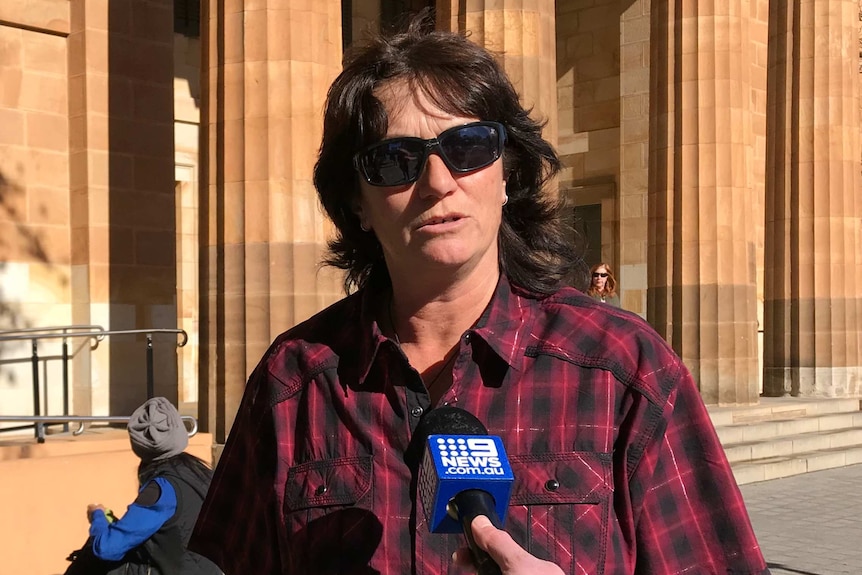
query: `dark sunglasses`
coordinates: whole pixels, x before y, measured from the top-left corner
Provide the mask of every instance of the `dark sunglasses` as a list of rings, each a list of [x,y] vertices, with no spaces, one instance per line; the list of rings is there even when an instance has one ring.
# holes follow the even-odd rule
[[[418,180],[430,153],[435,150],[451,172],[464,173],[478,170],[492,164],[501,156],[506,140],[505,128],[501,123],[481,121],[458,126],[445,130],[435,138],[400,137],[383,140],[360,151],[353,158],[354,167],[371,186],[393,186],[410,184]]]
[[[603,273],[595,272],[591,275],[594,277],[607,277],[610,275],[607,273]]]

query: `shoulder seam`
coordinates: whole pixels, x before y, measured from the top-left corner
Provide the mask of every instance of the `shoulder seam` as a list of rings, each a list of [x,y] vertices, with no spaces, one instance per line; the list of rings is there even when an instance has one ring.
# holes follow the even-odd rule
[[[292,379],[288,381],[284,381],[274,374],[271,370],[267,369],[268,376],[282,384],[284,388],[270,399],[269,409],[273,408],[278,404],[292,397],[297,393],[318,375],[333,367],[337,367],[337,362],[333,358],[319,363],[311,367],[297,378]]]
[[[532,357],[540,355],[549,355],[578,366],[602,369],[611,373],[615,379],[627,387],[631,387],[643,395],[652,403],[661,406],[666,399],[653,393],[641,380],[628,370],[623,369],[619,363],[608,358],[593,357],[580,354],[573,354],[555,347],[545,347],[541,345],[530,345],[525,350],[525,355]],[[673,373],[665,373],[662,379],[672,380],[678,377],[680,362],[676,360]]]

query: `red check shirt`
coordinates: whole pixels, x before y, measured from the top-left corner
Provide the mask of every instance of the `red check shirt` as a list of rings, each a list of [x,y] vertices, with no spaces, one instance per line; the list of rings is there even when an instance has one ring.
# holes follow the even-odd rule
[[[470,411],[503,440],[516,478],[505,528],[528,551],[574,575],[757,574],[768,572],[738,489],[692,377],[666,343],[636,315],[599,303],[571,288],[542,299],[513,287],[503,276],[492,300],[474,328],[464,333],[453,369],[455,381],[440,401]],[[217,562],[227,574],[442,574],[454,572],[450,555],[465,543],[462,534],[430,534],[405,454],[421,414],[432,406],[420,377],[394,342],[382,335],[373,315],[375,293],[365,290],[348,297],[278,337],[252,374],[189,547]]]

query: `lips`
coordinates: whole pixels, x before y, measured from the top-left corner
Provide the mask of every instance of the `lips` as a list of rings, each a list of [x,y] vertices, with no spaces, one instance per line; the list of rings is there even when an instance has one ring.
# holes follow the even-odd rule
[[[439,225],[457,221],[464,217],[459,214],[448,214],[444,216],[430,218],[421,222],[416,228],[419,229],[429,226]]]

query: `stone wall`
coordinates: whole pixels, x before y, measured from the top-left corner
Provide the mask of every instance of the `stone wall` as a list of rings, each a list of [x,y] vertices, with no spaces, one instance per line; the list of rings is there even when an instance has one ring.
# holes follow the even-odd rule
[[[71,250],[69,240],[70,207],[69,198],[69,77],[67,66],[70,11],[68,2],[29,2],[25,0],[4,0],[0,5],[0,330],[36,326],[69,324],[72,320],[70,278]],[[0,414],[32,413],[30,342],[0,342]],[[41,366],[40,377],[49,381],[48,405],[61,406],[60,365],[53,361]],[[60,353],[57,341],[39,345],[39,355]]]

